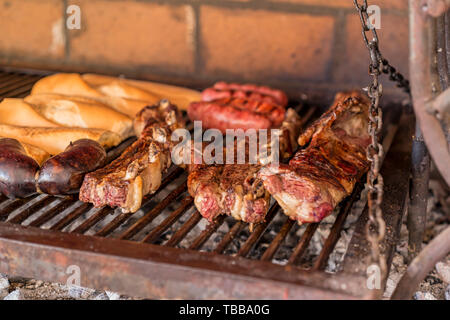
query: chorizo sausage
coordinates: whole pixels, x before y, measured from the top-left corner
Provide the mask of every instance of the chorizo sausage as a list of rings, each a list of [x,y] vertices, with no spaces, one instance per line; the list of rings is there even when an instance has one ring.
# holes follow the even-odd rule
[[[284,120],[285,112],[284,108],[277,105],[265,102],[236,98],[227,98],[208,102],[204,101],[191,103],[188,109],[188,116],[192,121],[201,120],[204,128],[215,128],[225,133],[226,129],[266,129],[279,127]]]
[[[252,84],[241,84],[221,82],[217,82],[213,87],[205,89],[202,93],[202,101],[211,101],[226,98],[242,98],[276,104],[286,108],[288,102],[288,98],[284,92],[280,90],[270,88],[266,86],[259,86]]]

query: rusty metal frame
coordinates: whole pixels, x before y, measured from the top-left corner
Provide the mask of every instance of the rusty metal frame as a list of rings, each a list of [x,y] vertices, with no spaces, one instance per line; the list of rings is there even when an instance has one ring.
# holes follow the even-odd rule
[[[440,15],[450,8],[450,1],[446,0],[409,0],[410,30],[410,76],[414,110],[422,132],[425,142],[436,165],[446,182],[450,185],[450,154],[447,139],[443,130],[441,122],[436,116],[435,111],[441,112],[448,110],[448,106],[450,93],[449,89],[441,93],[441,89],[438,66],[437,47],[437,22],[435,17]]]
[[[394,300],[403,300],[410,299],[421,282],[435,265],[439,261],[445,258],[450,252],[450,227],[448,227],[432,240],[412,262],[408,267],[408,269],[399,282],[391,298]]]
[[[111,290],[134,296],[139,296],[148,298],[183,299],[366,299],[368,289],[364,290],[365,278],[352,275],[330,275],[323,272],[309,271],[293,266],[278,266],[268,262],[254,261],[240,257],[233,257],[189,250],[166,247],[124,240],[110,239],[30,228],[0,222],[0,272],[8,274],[66,283],[69,276],[66,272],[71,265],[79,266],[81,270],[81,285],[102,290]],[[322,287],[315,287],[320,283]]]

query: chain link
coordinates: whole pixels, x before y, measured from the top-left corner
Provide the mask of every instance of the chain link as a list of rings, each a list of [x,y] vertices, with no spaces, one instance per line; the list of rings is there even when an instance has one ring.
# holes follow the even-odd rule
[[[409,81],[396,71],[382,55],[379,48],[378,36],[375,27],[370,27],[369,20],[367,0],[362,0],[362,5],[357,0],[353,0],[356,8],[359,14],[362,26],[362,33],[364,42],[369,51],[370,56],[369,73],[372,78],[372,83],[365,89],[371,101],[369,109],[369,121],[368,132],[371,138],[371,142],[367,150],[367,157],[370,162],[370,170],[367,175],[368,195],[368,214],[369,218],[366,228],[366,233],[367,239],[371,246],[371,258],[373,264],[378,264],[383,275],[386,275],[387,268],[386,261],[381,254],[380,244],[384,238],[386,230],[385,222],[382,215],[381,206],[383,199],[383,178],[380,173],[381,162],[384,154],[382,145],[378,141],[378,136],[382,127],[382,110],[379,105],[383,90],[382,85],[379,81],[379,77],[382,73],[389,74],[389,79],[396,82],[398,87],[402,88],[405,92],[410,93]],[[368,39],[368,32],[371,32],[372,40]]]

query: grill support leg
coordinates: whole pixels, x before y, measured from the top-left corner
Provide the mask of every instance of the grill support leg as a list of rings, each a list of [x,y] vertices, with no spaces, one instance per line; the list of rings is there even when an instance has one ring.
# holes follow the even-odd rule
[[[430,157],[421,132],[419,124],[416,122],[416,128],[412,146],[412,165],[411,169],[412,175],[410,197],[410,205],[407,220],[407,226],[409,233],[409,239],[408,248],[410,261],[415,258],[420,251],[423,240],[426,224],[427,200],[429,180],[430,162]]]

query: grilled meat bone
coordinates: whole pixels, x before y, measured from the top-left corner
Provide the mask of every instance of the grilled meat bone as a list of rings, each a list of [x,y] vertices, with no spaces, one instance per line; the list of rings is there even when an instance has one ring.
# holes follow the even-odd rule
[[[136,117],[135,124],[135,130],[140,134],[139,139],[125,150],[122,155],[105,167],[86,175],[80,191],[80,201],[91,202],[97,207],[108,205],[112,207],[120,207],[123,212],[135,212],[140,208],[143,196],[156,191],[161,184],[162,175],[171,165],[170,151],[172,146],[170,136],[174,130],[184,125],[178,113],[177,108],[166,100],[162,100],[158,105],[144,108]]]
[[[298,152],[288,164],[274,164],[263,167],[259,172],[259,176],[263,181],[265,187],[281,206],[289,217],[301,224],[307,222],[318,222],[330,214],[340,201],[352,192],[355,184],[368,169],[369,163],[366,157],[366,149],[370,142],[370,138],[367,130],[368,118],[368,100],[359,92],[344,93],[338,94],[332,107],[299,137],[298,142],[300,146],[308,146]]]
[[[236,219],[251,223],[258,223],[264,220],[269,208],[270,202],[270,195],[265,189],[262,182],[256,175],[266,159],[257,154],[257,164],[244,163],[246,164],[191,165],[189,170],[188,185],[189,192],[194,198],[195,205],[203,217],[211,221],[219,215],[224,214],[231,215]],[[293,109],[288,109],[286,119],[283,123],[280,129],[279,144],[281,158],[289,157],[296,148],[295,138],[298,134],[300,130],[301,122],[299,117]],[[271,150],[271,137],[269,136],[267,142],[268,153],[270,154]],[[248,159],[248,144],[246,144],[246,151]],[[224,156],[226,158],[226,149],[223,150]],[[191,160],[194,154],[195,150],[192,150]]]

